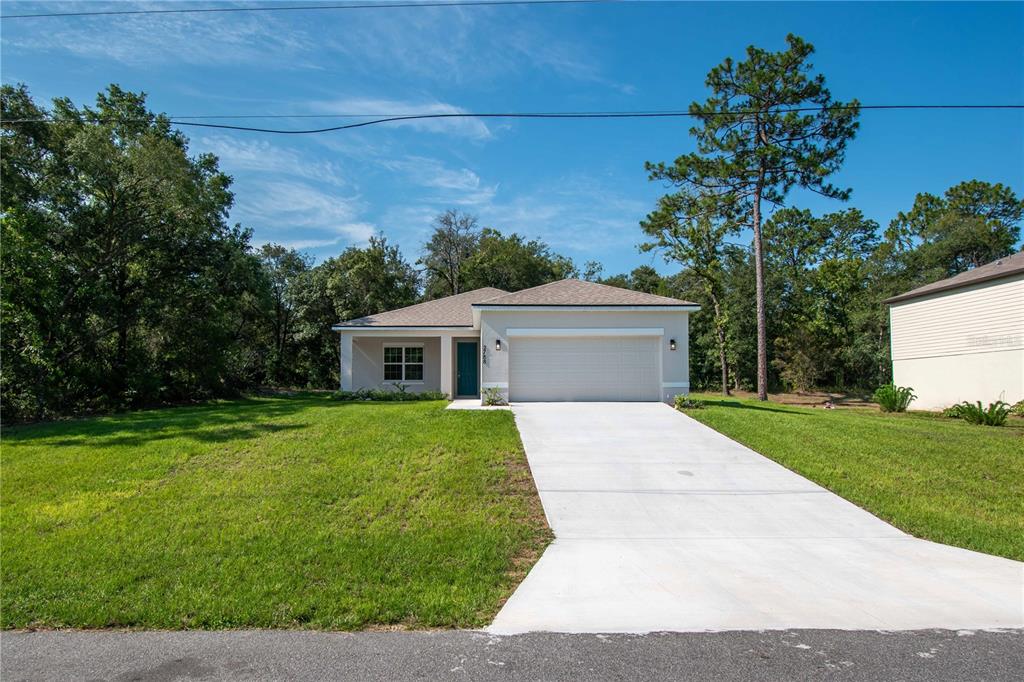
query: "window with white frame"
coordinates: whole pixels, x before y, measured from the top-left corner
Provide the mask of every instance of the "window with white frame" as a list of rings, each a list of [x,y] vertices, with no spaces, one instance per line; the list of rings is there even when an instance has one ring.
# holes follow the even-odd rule
[[[423,381],[424,369],[424,355],[422,346],[409,346],[387,345],[383,348],[384,356],[383,360],[384,374],[384,381],[409,382]]]

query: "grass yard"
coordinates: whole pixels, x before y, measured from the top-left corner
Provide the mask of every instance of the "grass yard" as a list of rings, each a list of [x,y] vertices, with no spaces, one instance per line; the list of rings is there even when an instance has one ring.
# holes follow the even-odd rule
[[[487,623],[539,555],[550,536],[511,414],[506,411],[444,411],[444,403],[340,403],[319,394],[225,402],[198,407],[155,410],[94,419],[9,428],[3,431],[0,488],[0,615],[3,627],[130,627],[169,628],[313,627],[337,630],[373,627],[472,627]]]
[[[1013,419],[1004,427],[984,427],[925,413],[884,414],[872,409],[813,409],[709,395],[694,395],[709,404],[705,409],[687,410],[687,414],[823,486],[914,536],[1024,561],[1024,420]]]

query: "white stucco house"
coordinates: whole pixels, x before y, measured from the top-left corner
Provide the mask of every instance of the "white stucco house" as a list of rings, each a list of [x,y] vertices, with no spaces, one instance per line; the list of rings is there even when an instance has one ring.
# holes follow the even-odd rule
[[[918,409],[940,409],[965,400],[987,403],[1000,399],[1012,404],[1024,398],[1024,251],[949,278],[929,284],[889,299],[893,380],[896,385],[912,387],[917,397],[910,407]]]
[[[340,337],[341,390],[386,387],[400,382],[411,391],[440,390],[452,398],[480,397],[482,389],[497,387],[508,401],[671,401],[675,395],[689,393],[688,332],[689,314],[700,309],[695,303],[573,279],[567,279],[512,293],[492,288],[479,289],[333,325]]]

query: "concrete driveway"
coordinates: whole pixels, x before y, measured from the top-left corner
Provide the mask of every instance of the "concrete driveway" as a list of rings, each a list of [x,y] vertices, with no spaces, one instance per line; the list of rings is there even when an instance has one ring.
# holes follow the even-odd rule
[[[852,504],[673,409],[658,403],[533,403],[512,406],[548,520],[557,537],[495,619],[489,631],[504,634],[534,631],[587,632],[629,632],[817,628],[894,630],[936,628],[962,629],[1024,627],[1024,564],[913,538]]]

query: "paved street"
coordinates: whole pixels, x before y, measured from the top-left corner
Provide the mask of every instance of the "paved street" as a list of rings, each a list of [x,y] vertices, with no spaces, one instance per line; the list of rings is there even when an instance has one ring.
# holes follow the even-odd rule
[[[1024,631],[923,631],[892,633],[803,630],[795,631],[696,633],[664,633],[645,635],[577,635],[542,633],[504,637],[469,631],[333,633],[282,631],[165,632],[69,632],[3,633],[0,637],[1,675],[4,682],[27,680],[95,680],[130,681],[294,679],[305,680],[576,680],[897,680],[931,682],[946,680],[1020,680],[1024,671]]]

